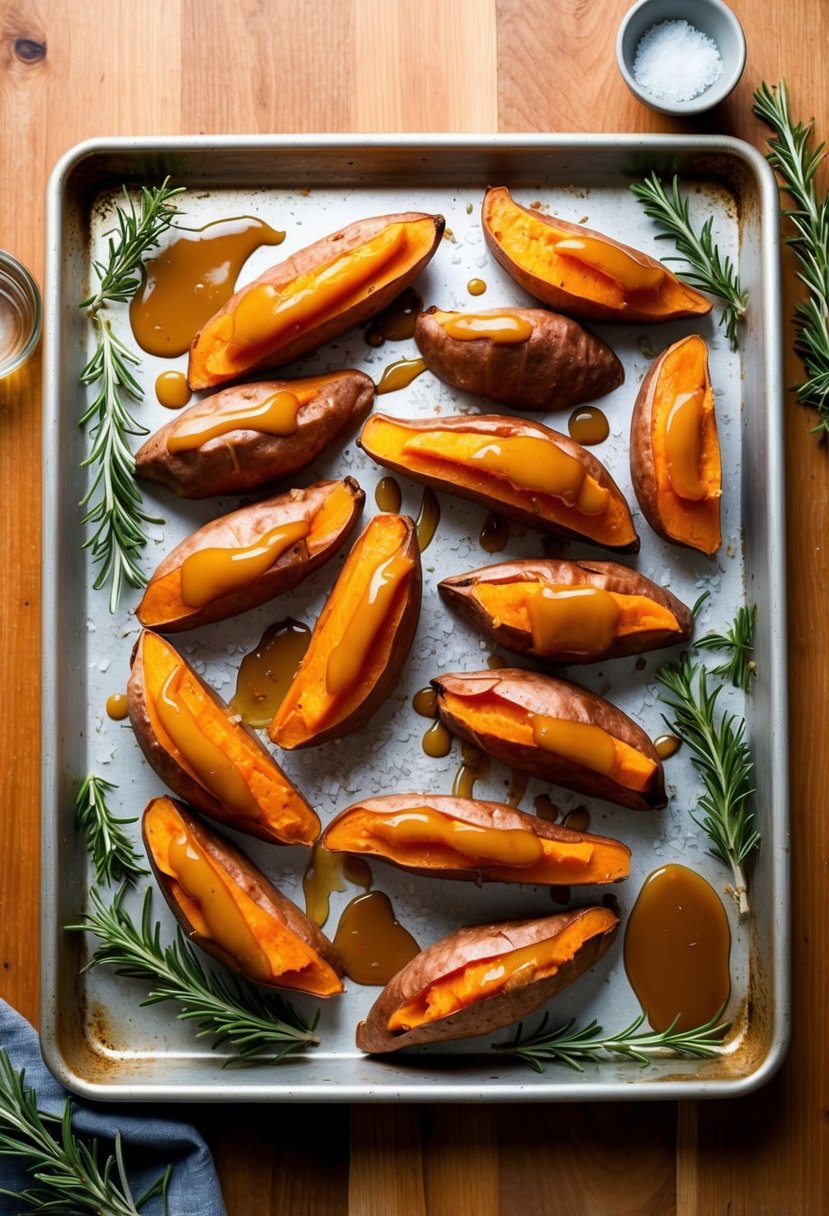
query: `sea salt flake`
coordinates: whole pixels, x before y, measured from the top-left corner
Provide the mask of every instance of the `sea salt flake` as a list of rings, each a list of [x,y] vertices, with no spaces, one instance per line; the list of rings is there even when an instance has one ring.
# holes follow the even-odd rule
[[[652,26],[638,43],[634,59],[633,74],[638,85],[656,99],[673,103],[689,101],[701,94],[719,79],[724,67],[716,42],[685,20],[668,20]]]

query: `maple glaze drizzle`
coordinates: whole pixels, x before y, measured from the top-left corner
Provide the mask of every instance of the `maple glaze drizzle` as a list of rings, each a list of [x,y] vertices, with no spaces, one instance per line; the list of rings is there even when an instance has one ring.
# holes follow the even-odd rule
[[[161,254],[145,263],[145,279],[133,297],[129,312],[132,331],[138,345],[149,354],[170,357],[185,354],[198,329],[223,306],[233,293],[237,276],[247,258],[257,247],[279,245],[284,239],[284,233],[253,217],[235,217],[212,222],[193,232],[182,233]]]
[[[403,341],[413,337],[417,318],[422,306],[422,298],[411,288],[407,288],[384,310],[373,319],[365,335],[367,343],[373,347],[378,347],[385,341]]]
[[[404,966],[419,953],[419,946],[413,937],[397,920],[388,896],[378,891],[371,891],[353,899],[344,909],[339,922],[333,944],[343,964],[346,976],[358,984],[384,986]]]
[[[412,699],[412,704],[415,712],[424,717],[434,719],[437,715],[437,692],[432,686],[426,686],[415,693]]]
[[[534,714],[532,722],[534,740],[539,747],[605,776],[611,776],[616,766],[616,750],[611,736],[601,728],[592,724],[555,718],[546,715]]]
[[[620,614],[619,604],[610,593],[603,589],[587,585],[543,585],[529,599],[527,606],[535,652],[542,655],[565,651],[584,656],[598,657],[610,647],[615,637],[615,627]]]
[[[329,852],[318,842],[313,845],[310,857],[303,876],[303,890],[305,898],[305,908],[307,916],[320,927],[324,926],[329,916],[330,904],[330,895],[334,892],[343,892],[348,888],[345,879],[342,855]]]
[[[540,794],[535,797],[533,804],[534,811],[537,816],[548,821],[553,822],[557,820],[558,816],[558,810],[551,801],[547,794]]]
[[[580,832],[585,832],[589,831],[590,823],[590,812],[585,806],[579,806],[566,814],[563,820],[563,825],[572,830]]]
[[[525,794],[528,783],[528,775],[517,770],[512,770],[506,796],[506,801],[509,806],[517,808]]]
[[[487,289],[487,285],[485,281],[479,278],[471,278],[467,284],[467,290],[470,295],[477,297],[485,293]]]
[[[126,695],[122,693],[113,693],[106,699],[106,712],[110,719],[117,721],[124,720],[128,715],[129,710],[128,699]]]
[[[287,618],[268,627],[256,647],[242,659],[237,678],[235,694],[230,702],[231,709],[240,716],[245,723],[255,728],[263,728],[268,726],[284,697],[310,642],[311,631],[306,625],[291,618]]]
[[[452,791],[453,796],[465,798],[474,798],[474,788],[476,781],[485,777],[489,766],[489,757],[471,744],[466,743],[462,744],[462,761],[458,768],[453,782]]]
[[[155,380],[155,391],[158,402],[166,408],[177,410],[187,405],[191,397],[191,392],[184,374],[178,371],[164,371]]]
[[[666,734],[657,737],[654,741],[654,746],[660,760],[664,760],[669,758],[676,754],[682,744],[682,740],[678,736],[671,734]]]
[[[472,467],[479,466],[494,476],[505,479],[515,488],[538,491],[559,499],[586,515],[600,515],[606,510],[609,499],[609,491],[598,484],[585,470],[581,462],[546,439],[524,436],[519,436],[501,440],[481,440],[476,450],[470,453],[467,463]]]
[[[496,513],[491,513],[486,516],[479,538],[480,545],[486,552],[493,553],[502,551],[505,547],[509,538],[509,523],[506,518]]]
[[[727,1001],[730,993],[730,931],[726,914],[718,894],[708,882],[697,873],[681,865],[669,864],[654,871],[645,881],[628,919],[624,945],[624,963],[628,978],[652,1027],[658,1031],[666,1030],[678,1015],[677,1029],[687,1030],[704,1023],[715,1016]]]
[[[332,649],[328,657],[325,680],[326,691],[332,696],[339,696],[352,687],[364,670],[366,658],[391,609],[398,592],[414,569],[414,559],[406,553],[396,552],[378,564],[371,573],[364,591],[340,639]]]
[[[544,851],[541,841],[534,832],[525,828],[512,829],[496,828],[463,822],[425,805],[411,807],[388,815],[375,817],[370,826],[370,834],[380,841],[403,846],[441,846],[480,866],[495,864],[520,868],[536,865],[542,858]]]
[[[488,669],[493,670],[505,667],[509,665],[509,661],[502,656],[496,653],[492,653],[488,655],[486,664]]]
[[[256,580],[268,570],[285,552],[307,536],[310,530],[310,523],[306,520],[299,520],[274,527],[248,546],[197,549],[186,558],[181,567],[181,598],[188,607],[199,608]]]
[[[293,434],[297,429],[297,416],[300,406],[298,399],[290,391],[282,390],[255,404],[247,405],[236,410],[181,419],[175,425],[167,439],[167,450],[172,453],[197,449],[212,439],[232,432],[247,429],[266,434],[281,436]]]
[[[431,489],[427,488],[423,491],[420,508],[416,522],[418,545],[422,554],[432,541],[440,519],[440,507],[437,497]]]
[[[665,439],[668,478],[672,489],[677,496],[687,501],[700,501],[706,497],[706,486],[701,477],[702,443],[703,439],[703,408],[705,397],[705,387],[701,386],[693,391],[679,393],[676,397],[666,422]]]
[[[581,406],[572,412],[568,420],[568,432],[574,440],[583,446],[589,446],[601,443],[607,439],[610,431],[608,419],[600,408],[592,406]]]
[[[452,747],[453,737],[451,733],[442,721],[436,720],[426,731],[423,736],[422,745],[424,753],[432,758],[441,758],[447,755]]]
[[[423,358],[417,357],[412,359],[401,359],[387,366],[384,370],[376,388],[377,395],[381,395],[405,388],[427,369]]]
[[[384,476],[378,483],[375,490],[375,503],[381,511],[394,514],[399,512],[402,500],[400,486],[392,476]]]
[[[445,331],[451,338],[462,341],[472,341],[485,338],[497,345],[511,345],[520,344],[528,340],[533,331],[533,323],[517,313],[505,311],[501,313],[475,314],[449,314],[441,323]]]

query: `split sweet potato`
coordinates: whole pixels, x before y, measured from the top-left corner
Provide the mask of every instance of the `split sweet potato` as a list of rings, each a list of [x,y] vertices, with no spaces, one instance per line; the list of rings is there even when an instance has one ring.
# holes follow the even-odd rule
[[[666,804],[663,768],[651,740],[641,728],[608,700],[565,681],[523,669],[502,669],[443,675],[431,681],[437,692],[437,708],[441,719],[453,733],[505,764],[565,788],[636,809],[658,809]]]
[[[241,614],[293,588],[334,555],[349,536],[361,514],[365,496],[355,479],[348,477],[341,481],[321,482],[305,489],[296,489],[230,513],[203,526],[175,547],[154,571],[135,614],[142,625],[168,633],[190,629]]]
[[[362,219],[299,251],[235,293],[192,339],[187,380],[192,389],[211,388],[259,368],[281,366],[320,346],[376,314],[411,283],[435,253],[445,228],[443,216],[407,212]]]
[[[440,379],[458,389],[519,410],[550,411],[564,410],[607,394],[624,382],[624,372],[621,362],[607,344],[570,318],[538,308],[505,308],[473,313],[445,312],[432,307],[417,317],[414,337],[426,365]]]
[[[581,833],[499,803],[448,796],[418,793],[392,795],[362,800],[340,812],[323,833],[321,844],[331,852],[341,852],[382,859],[402,869],[431,877],[545,885],[578,885],[617,882],[629,876],[630,849],[612,838]]]
[[[142,818],[142,833],[148,857],[162,893],[187,938],[234,971],[259,984],[305,992],[325,998],[342,992],[342,965],[330,941],[300,909],[273,887],[264,874],[232,843],[207,828],[183,804],[165,795],[151,800]]]
[[[488,188],[483,201],[482,220],[485,238],[496,260],[527,292],[554,309],[583,318],[623,323],[652,323],[708,314],[713,306],[707,298],[683,282],[657,260],[606,235],[517,204],[505,187]]]
[[[619,920],[615,913],[605,907],[587,907],[544,918],[462,928],[423,950],[392,979],[357,1028],[356,1043],[363,1052],[382,1054],[421,1044],[467,1038],[491,1033],[513,1023],[535,1011],[592,967],[605,953],[614,939]]]
[[[721,461],[712,388],[708,371],[707,350],[704,340],[694,334],[670,346],[655,360],[642,384],[634,408],[631,425],[630,460],[634,491],[649,525],[664,539],[712,556],[721,545],[720,504],[722,489]]]
[[[247,384],[218,392],[185,409],[148,439],[136,453],[136,476],[163,484],[179,497],[198,499],[224,494],[240,494],[290,475],[305,467],[332,441],[365,416],[374,401],[374,382],[357,369],[289,381],[275,380]]]
[[[542,531],[585,541],[618,551],[637,551],[640,544],[626,500],[605,466],[576,442],[540,423],[494,415],[443,417],[407,420],[376,413],[364,424],[358,443],[377,463],[441,491],[464,497]]]
[[[641,574],[617,563],[534,559],[524,559],[497,564],[442,580],[438,587],[443,598],[504,649],[561,664],[586,663],[644,652],[689,639],[693,628],[693,613],[676,597]]]
[[[293,749],[318,744],[343,735],[365,722],[393,690],[415,634],[421,605],[421,567],[415,527],[410,518],[394,514],[377,514],[369,523],[349,555],[319,617],[305,655],[269,729],[270,738],[282,748]]]
[[[150,765],[171,790],[206,815],[237,830],[276,844],[312,844],[319,833],[319,818],[250,729],[239,721],[220,697],[202,681],[172,645],[155,633],[143,630],[135,648],[127,692],[130,720],[137,740]]]

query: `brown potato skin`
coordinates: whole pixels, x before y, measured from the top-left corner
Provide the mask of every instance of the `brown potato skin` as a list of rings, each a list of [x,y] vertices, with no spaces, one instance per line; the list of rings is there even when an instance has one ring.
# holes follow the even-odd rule
[[[298,251],[260,276],[231,297],[214,317],[234,312],[241,295],[253,287],[266,284],[278,289],[283,288],[295,279],[324,265],[334,258],[364,244],[392,223],[404,223],[431,218],[434,224],[434,239],[426,253],[405,272],[358,304],[324,323],[315,326],[248,368],[245,372],[284,365],[321,346],[372,317],[410,285],[436,252],[444,232],[445,221],[443,216],[416,212],[404,212],[359,220]],[[188,385],[193,390],[217,386],[234,377],[196,374],[193,367],[194,353],[198,347],[201,335],[199,330],[191,344],[190,366],[188,370]]]
[[[467,499],[542,532],[595,545],[618,552],[638,552],[640,544],[624,495],[605,466],[584,448],[569,437],[538,422],[499,415],[457,416],[411,419],[404,419],[375,413],[364,427],[357,444],[376,462],[413,480],[439,491]],[[367,430],[374,418],[381,420],[387,418],[397,425],[404,425],[413,432],[437,429],[450,431],[455,430],[508,438],[514,436],[554,436],[556,444],[567,454],[573,456],[581,462],[587,473],[626,507],[633,540],[623,545],[611,545],[544,517],[533,507],[534,493],[527,490],[526,497],[529,505],[524,509],[491,494],[473,492],[454,482],[412,470],[404,463],[382,457],[374,453],[365,438]]]
[[[148,592],[156,581],[180,567],[189,556],[201,548],[248,546],[270,530],[285,524],[311,519],[321,507],[330,489],[344,483],[352,496],[352,512],[346,524],[331,544],[310,556],[304,540],[299,541],[281,554],[271,567],[255,580],[200,607],[187,609],[181,616],[164,620],[147,619],[144,610],[147,592],[136,610],[136,615],[141,624],[163,633],[179,632],[229,618],[254,608],[294,588],[335,554],[354,529],[364,506],[365,494],[353,477],[345,477],[342,482],[321,482],[304,489],[293,489],[283,494],[240,509],[208,523],[185,539],[168,554],[155,570],[148,585]]]
[[[507,254],[495,228],[491,209],[496,193],[508,193],[504,187],[490,187],[485,194],[482,209],[482,225],[487,244],[495,259],[513,279],[531,295],[553,309],[579,318],[624,324],[635,323],[661,323],[685,317],[707,315],[713,304],[697,291],[678,280],[663,263],[636,249],[595,230],[526,208],[512,200],[513,204],[536,221],[566,233],[594,236],[635,256],[647,265],[661,268],[681,293],[684,303],[659,313],[637,304],[635,300],[620,309],[571,293],[558,284],[528,271]]]
[[[609,346],[570,318],[543,309],[506,307],[474,313],[481,316],[509,313],[518,315],[533,325],[532,333],[524,343],[498,344],[486,337],[467,341],[451,337],[434,314],[440,311],[433,307],[418,316],[415,327],[415,341],[428,368],[442,380],[456,388],[518,410],[550,412],[564,410],[605,395],[623,383],[624,371],[621,363]]]
[[[607,932],[588,939],[569,963],[565,964],[552,976],[479,1001],[451,1015],[401,1033],[390,1032],[386,1027],[393,1013],[438,978],[472,962],[533,944],[560,933],[591,909],[583,908],[536,920],[522,920],[460,929],[423,950],[390,981],[357,1029],[356,1046],[368,1054],[382,1054],[421,1044],[473,1037],[492,1033],[517,1021],[536,1010],[588,970],[602,957],[613,941],[619,921]]]
[[[299,409],[296,432],[287,436],[270,435],[244,428],[208,440],[199,448],[176,452],[168,452],[166,440],[184,418],[218,415],[224,410],[235,411],[250,403],[251,408],[278,392],[291,390],[303,381],[273,380],[246,384],[224,390],[195,403],[153,434],[136,453],[136,476],[161,483],[179,498],[200,499],[225,494],[241,494],[295,473],[313,460],[336,436],[360,420],[371,409],[375,388],[373,381],[361,371],[349,370],[333,375],[319,393]]]
[[[503,763],[560,786],[637,810],[654,810],[666,805],[663,767],[650,738],[635,722],[609,701],[578,686],[550,676],[518,668],[501,669],[444,675],[430,681],[438,693],[437,707],[441,718],[452,732]],[[473,696],[491,692],[529,712],[595,725],[644,754],[657,765],[651,789],[643,793],[623,787],[602,774],[535,746],[526,746],[493,734],[481,734],[446,708],[443,698],[444,691]]]
[[[346,851],[331,848],[327,840],[339,821],[356,807],[367,812],[381,814],[398,813],[412,807],[427,806],[466,823],[488,828],[507,830],[521,829],[531,831],[539,838],[567,843],[595,841],[618,846],[619,842],[609,838],[579,832],[536,816],[527,814],[501,803],[446,795],[418,794],[391,795],[361,800],[344,809],[329,823],[320,840],[322,846],[334,852]],[[529,879],[517,867],[513,879],[503,875],[504,866],[494,866],[471,869],[414,866],[406,865],[380,852],[361,853],[357,855],[380,859],[402,870],[428,877],[474,881],[478,884],[489,881],[524,883],[543,885],[537,878]],[[551,880],[550,885],[556,885],[557,880]],[[580,885],[571,881],[567,885]]]
[[[282,774],[285,785],[293,789],[297,798],[307,809],[310,823],[316,825],[313,833],[309,832],[307,839],[285,839],[263,821],[248,820],[240,821],[239,817],[229,814],[215,797],[188,773],[164,747],[154,731],[147,706],[147,696],[143,668],[142,643],[147,631],[142,631],[134,650],[127,692],[130,722],[137,741],[149,764],[161,779],[173,792],[207,816],[223,824],[274,844],[313,844],[319,833],[320,825],[318,817],[286,775]],[[280,772],[279,766],[263,746],[257,734],[240,721],[235,728],[247,734],[257,747]],[[226,716],[230,719],[231,711],[222,698],[191,670],[192,674]]]
[[[690,609],[668,591],[637,572],[617,563],[585,560],[525,559],[496,564],[442,580],[438,585],[441,596],[473,625],[506,649],[519,654],[531,656],[545,662],[571,665],[590,663],[646,652],[689,639],[693,630],[693,616]],[[625,595],[644,595],[670,610],[677,620],[679,631],[655,630],[616,638],[608,649],[595,658],[563,650],[554,656],[538,654],[533,647],[532,633],[504,623],[494,624],[472,593],[477,584],[488,582],[499,584],[536,581],[552,585],[587,585]]]
[[[276,889],[246,855],[227,839],[211,831],[182,803],[164,795],[173,805],[200,848],[220,865],[240,888],[264,911],[282,923],[294,934],[310,946],[341,978],[344,973],[342,963],[332,944],[316,925],[290,900]],[[173,895],[171,889],[171,880],[159,867],[151,846],[146,827],[147,815],[158,799],[152,799],[145,809],[142,819],[142,837],[149,862],[158,885],[186,938],[207,952],[225,966],[248,979],[232,957],[211,939],[200,936]],[[279,982],[275,981],[262,986],[280,988]]]

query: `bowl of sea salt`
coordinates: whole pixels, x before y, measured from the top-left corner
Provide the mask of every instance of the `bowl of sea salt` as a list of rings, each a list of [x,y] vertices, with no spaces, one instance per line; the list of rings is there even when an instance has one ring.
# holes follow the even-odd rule
[[[631,92],[643,103],[660,112],[680,116],[700,113],[720,103],[735,87],[744,69],[746,54],[745,38],[740,23],[723,0],[640,0],[626,14],[617,34],[616,53],[619,69]]]

